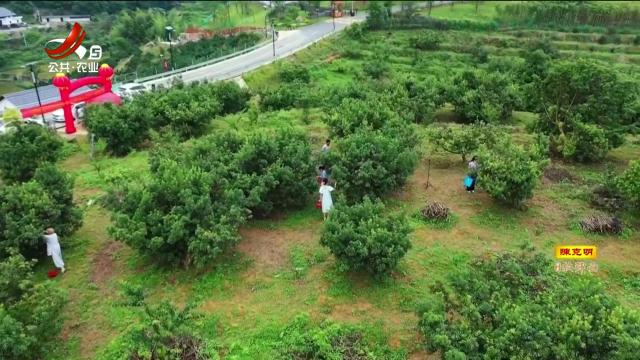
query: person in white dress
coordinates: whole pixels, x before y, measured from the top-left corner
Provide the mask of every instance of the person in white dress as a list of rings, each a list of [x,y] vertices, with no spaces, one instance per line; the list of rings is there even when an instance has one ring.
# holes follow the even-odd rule
[[[58,237],[53,228],[49,227],[45,231],[44,239],[46,243],[47,249],[47,255],[52,257],[55,266],[60,269],[62,273],[66,272],[64,263],[62,257],[61,249]]]
[[[333,207],[333,204],[331,192],[335,190],[332,186],[328,185],[328,179],[323,177],[321,186],[318,192],[321,194],[322,210],[323,215],[325,220],[328,218],[329,214]]]

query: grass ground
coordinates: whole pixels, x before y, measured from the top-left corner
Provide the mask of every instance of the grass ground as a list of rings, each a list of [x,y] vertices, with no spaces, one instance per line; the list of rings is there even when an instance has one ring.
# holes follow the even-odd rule
[[[494,20],[497,13],[496,10],[496,6],[511,2],[509,1],[485,1],[487,2],[482,2],[459,3],[454,2],[453,6],[448,5],[433,7],[431,11],[431,16],[436,18],[462,20],[476,20],[489,21]],[[424,8],[419,12],[425,15],[428,13],[428,9]]]
[[[429,287],[483,252],[517,249],[522,243],[532,243],[540,251],[552,258],[555,245],[587,242],[598,246],[598,277],[604,281],[609,292],[629,307],[640,309],[640,220],[634,215],[625,219],[631,229],[621,237],[584,235],[576,228],[577,220],[593,211],[588,204],[589,191],[600,181],[605,165],[581,165],[554,160],[553,165],[565,169],[575,176],[575,181],[556,183],[544,177],[525,211],[515,211],[496,205],[483,191],[470,195],[461,188],[466,169],[459,157],[436,152],[427,141],[420,148],[423,158],[406,186],[388,199],[389,211],[402,211],[412,217],[428,199],[446,202],[458,220],[450,227],[438,228],[412,219],[412,247],[394,275],[384,281],[375,281],[357,274],[346,274],[339,271],[332,256],[319,243],[322,223],[320,214],[311,203],[303,210],[279,215],[269,220],[251,221],[241,229],[242,241],[210,267],[200,270],[164,269],[156,267],[123,244],[113,241],[108,234],[109,214],[99,206],[97,200],[105,191],[109,178],[122,174],[140,174],[147,171],[148,151],[138,151],[124,158],[101,158],[89,161],[87,139],[79,136],[75,151],[60,166],[76,176],[76,199],[85,209],[84,225],[75,235],[62,241],[69,272],[54,281],[69,293],[71,302],[65,311],[64,341],[51,359],[94,359],[134,321],[130,312],[120,304],[122,281],[142,285],[152,301],[168,299],[181,305],[193,301],[205,316],[201,324],[208,338],[213,338],[226,359],[273,359],[270,343],[298,313],[308,313],[314,321],[328,320],[361,325],[370,330],[370,336],[385,339],[393,348],[403,348],[411,359],[432,359],[440,356],[424,352],[419,343],[416,311],[432,297]],[[449,32],[442,50],[418,54],[408,47],[412,32],[375,33],[367,43],[358,44],[347,41],[323,42],[293,56],[290,60],[309,65],[313,83],[324,86],[352,82],[363,62],[376,46],[385,46],[393,73],[437,76],[474,65],[458,45],[478,38],[488,44],[498,35],[514,40],[514,46],[490,47],[490,59],[517,56],[519,38],[508,34]],[[328,132],[319,109],[312,109],[308,122],[302,121],[301,109],[261,113],[257,123],[251,123],[245,113],[213,120],[211,131],[229,128],[241,129],[293,126],[306,130],[312,143],[319,149]],[[636,137],[610,153],[605,162],[622,170],[630,160],[640,158],[640,140]],[[277,85],[277,63],[248,74],[246,81],[252,89]],[[518,141],[527,141],[526,124],[536,118],[532,113],[516,112],[510,128]],[[623,62],[619,57],[606,57],[610,65],[637,69],[637,65]],[[437,113],[437,121],[448,121],[455,118],[448,106]],[[50,264],[41,264],[39,269],[43,282]],[[351,57],[344,56],[347,47],[361,55]],[[416,133],[425,133],[425,125],[416,125]],[[567,57],[587,55],[567,50]]]

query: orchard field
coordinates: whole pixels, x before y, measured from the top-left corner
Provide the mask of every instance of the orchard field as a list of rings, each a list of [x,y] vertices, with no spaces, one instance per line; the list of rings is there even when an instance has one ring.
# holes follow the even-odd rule
[[[381,2],[370,5],[368,21],[243,77],[249,88],[242,89],[233,83],[183,85],[137,98],[119,108],[89,108],[86,126],[99,140],[94,150],[83,135],[62,145],[46,133],[25,133],[21,142],[0,141],[3,183],[0,223],[3,269],[22,269],[1,285],[2,316],[37,322],[25,315],[43,292],[59,302],[58,331],[21,330],[35,338],[10,352],[6,342],[0,346],[7,358],[94,359],[634,359],[640,340],[640,28],[624,1],[605,6],[611,17],[598,10],[601,3],[565,6],[573,25],[561,19],[523,23],[519,17],[532,4],[458,3],[429,10],[409,7],[391,17]],[[67,231],[60,236],[68,272],[52,280],[45,279],[52,262],[36,254],[33,238],[42,219]],[[572,261],[555,263],[556,245],[596,245],[598,259],[586,262],[584,271],[559,271]],[[330,166],[335,207],[326,223],[315,205],[317,197],[316,169],[321,163]],[[29,284],[35,289],[17,291],[13,281],[28,272],[13,247],[27,258],[39,257]],[[462,183],[473,155],[480,161],[476,192],[466,192]],[[25,195],[39,191],[58,208],[55,216],[41,209],[48,206]],[[30,142],[44,145],[53,156],[32,155],[21,147]],[[327,137],[333,141],[329,153],[319,151]],[[2,334],[17,333],[6,320]],[[51,177],[69,186],[54,189]],[[15,241],[9,230],[23,228]],[[537,4],[539,13],[554,4]],[[25,161],[11,161],[19,152]],[[16,221],[19,211],[30,215]]]

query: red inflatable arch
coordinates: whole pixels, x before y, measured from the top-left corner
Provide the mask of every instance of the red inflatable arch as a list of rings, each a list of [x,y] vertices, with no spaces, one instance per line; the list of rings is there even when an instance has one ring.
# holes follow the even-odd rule
[[[69,78],[66,74],[60,73],[55,75],[52,82],[60,91],[60,100],[34,107],[22,109],[21,111],[23,118],[27,118],[36,115],[53,111],[62,108],[64,112],[65,124],[65,130],[67,134],[72,134],[76,132],[72,110],[73,104],[85,101],[89,103],[94,102],[111,102],[117,104],[121,103],[120,97],[112,92],[112,78],[114,71],[108,64],[102,64],[98,71],[98,76],[85,77],[72,81]],[[89,91],[75,96],[70,96],[74,91],[84,86],[93,84],[101,85],[101,88]]]

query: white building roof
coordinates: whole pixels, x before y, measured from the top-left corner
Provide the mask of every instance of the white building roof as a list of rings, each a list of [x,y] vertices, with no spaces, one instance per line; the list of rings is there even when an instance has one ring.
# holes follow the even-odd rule
[[[2,7],[0,7],[0,18],[7,17],[12,17],[17,15],[10,10],[6,8]]]

